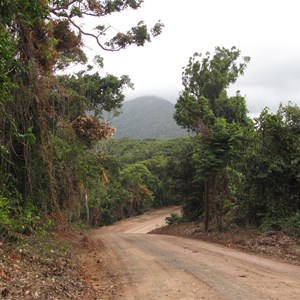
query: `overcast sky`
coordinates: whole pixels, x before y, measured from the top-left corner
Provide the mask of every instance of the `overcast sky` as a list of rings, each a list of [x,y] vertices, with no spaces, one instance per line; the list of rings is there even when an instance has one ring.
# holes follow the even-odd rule
[[[230,88],[230,95],[239,90],[246,98],[248,108],[251,114],[258,114],[266,105],[273,111],[277,110],[280,102],[285,103],[291,101],[300,106],[300,41],[299,37],[300,23],[300,2],[296,0],[200,0],[145,0],[142,9],[114,15],[107,20],[107,24],[112,25],[115,31],[128,29],[142,19],[150,26],[159,20],[166,24],[162,34],[144,47],[132,47],[117,53],[105,53],[92,46],[91,53],[103,55],[104,59],[105,69],[101,71],[117,75],[128,74],[135,85],[135,91],[126,91],[126,100],[145,95],[155,95],[175,103],[182,88],[181,81],[182,67],[186,66],[189,58],[196,52],[204,53],[208,51],[213,52],[216,46],[229,48],[235,46],[241,50],[242,56],[250,56],[251,60],[243,77],[239,78],[236,84]]]

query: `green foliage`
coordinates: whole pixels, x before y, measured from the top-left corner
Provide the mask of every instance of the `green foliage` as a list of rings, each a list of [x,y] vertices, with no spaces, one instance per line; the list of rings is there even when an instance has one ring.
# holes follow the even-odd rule
[[[152,193],[150,189],[154,184],[155,178],[143,163],[138,162],[124,168],[120,173],[120,181],[122,185],[126,191],[126,197],[127,198],[123,199],[129,203],[128,208],[127,214],[132,215],[136,214],[140,214],[147,210],[151,208],[153,200]]]
[[[9,203],[7,199],[1,196],[0,199],[0,223],[8,225],[12,224],[11,223],[11,221],[9,217]]]
[[[200,132],[206,130],[205,127],[212,124],[214,119],[214,115],[213,112],[209,106],[209,99],[202,96],[198,97],[192,94],[188,91],[184,90],[181,94],[175,106],[176,110],[174,116],[175,119],[178,125],[180,125],[184,128],[186,128],[190,131]]]
[[[214,113],[216,117],[222,117],[226,119],[228,123],[236,122],[245,126],[246,125],[251,126],[251,121],[247,115],[247,110],[245,98],[240,95],[239,91],[237,91],[235,96],[229,97],[228,96],[226,92],[227,91],[222,91],[216,101],[215,107],[214,109]]]
[[[105,141],[99,142],[99,145],[101,145],[103,150],[104,151],[113,155],[118,159],[124,164],[129,164],[134,163],[140,161],[146,161],[152,159],[157,156],[162,157],[170,157],[174,151],[188,140],[188,138],[179,138],[167,140],[150,139],[140,140],[136,140],[125,138],[120,139],[113,139]]]
[[[240,51],[234,47],[228,49],[217,47],[213,56],[208,53],[202,58],[202,54],[195,53],[190,59],[188,64],[185,68],[183,74],[182,81],[184,88],[175,106],[176,110],[174,117],[177,123],[183,127],[195,132],[200,133],[205,132],[207,126],[210,126],[213,122],[214,117],[225,117],[230,122],[234,121],[239,121],[246,118],[246,111],[244,99],[238,94],[232,99],[228,99],[226,93],[226,88],[237,80],[238,76],[242,75],[249,61],[249,57],[244,57],[240,63],[236,62],[240,55]],[[203,60],[199,61],[200,58]]]
[[[251,123],[246,115],[247,111],[244,98],[237,92],[235,97],[228,97],[226,90],[230,84],[234,83],[239,76],[243,74],[249,60],[246,56],[238,63],[237,61],[241,52],[234,47],[230,49],[221,48],[217,47],[213,56],[208,53],[202,58],[202,55],[197,53],[191,58],[183,73],[182,81],[184,88],[180,95],[175,107],[176,109],[174,116],[177,123],[183,127],[197,133],[198,144],[192,154],[194,165],[195,174],[193,178],[201,188],[202,195],[199,200],[198,207],[198,212],[204,206],[205,218],[205,230],[208,230],[209,222],[212,216],[217,218],[218,225],[221,229],[224,204],[224,200],[229,196],[228,183],[228,179],[225,170],[231,159],[238,155],[246,129]],[[203,59],[199,62],[199,58]]]
[[[95,39],[101,50],[115,51],[133,44],[140,46],[159,34],[163,25],[158,21],[151,30],[142,21],[130,30],[115,34],[109,27],[100,24],[94,31],[84,31],[80,19],[86,16],[102,18],[114,12],[121,12],[127,9],[138,9],[143,1],[128,0],[97,1],[79,0],[74,1],[2,0],[0,4],[0,158],[1,162],[0,179],[0,221],[12,230],[28,233],[33,230],[39,222],[39,216],[49,215],[56,222],[75,220],[91,210],[91,219],[96,225],[108,198],[108,181],[105,169],[102,164],[102,158],[92,147],[92,142],[86,148],[73,132],[74,126],[71,122],[89,111],[93,111],[100,117],[103,110],[118,113],[124,98],[123,89],[133,87],[128,76],[124,75],[119,78],[110,74],[102,77],[97,73],[91,75],[84,71],[72,76],[56,76],[55,71],[77,63],[85,64],[88,60],[83,50],[83,35]],[[100,135],[110,126],[97,123]],[[94,60],[100,67],[104,65],[101,56],[97,55]],[[88,210],[83,210],[85,195],[88,195]],[[106,44],[102,43],[105,34]]]
[[[25,208],[18,210],[20,211],[15,214],[18,216],[16,221],[13,224],[14,229],[18,232],[28,234],[33,232],[39,225],[40,220],[40,216],[38,216],[38,213],[36,208],[29,199],[26,204]]]
[[[174,160],[173,153],[184,144],[188,141],[184,139],[168,140],[146,140],[140,141],[125,139],[119,139],[102,142],[101,152],[103,157],[102,164],[105,168],[109,181],[105,186],[105,194],[102,193],[97,205],[99,209],[99,224],[109,224],[117,220],[134,215],[142,213],[147,210],[156,207],[177,203],[181,203],[181,199],[176,190],[171,187],[177,186],[173,179],[174,169],[169,168],[169,163]]]
[[[13,241],[17,239],[17,234],[27,234],[31,233],[40,226],[40,218],[37,214],[36,208],[29,199],[24,209],[20,204],[20,199],[15,203],[10,199],[0,196],[0,239],[4,240]]]
[[[124,98],[123,91],[127,88],[134,88],[128,76],[124,75],[119,78],[115,76],[108,74],[104,77],[101,77],[98,72],[91,75],[80,72],[75,75],[63,75],[59,77],[61,85],[65,88],[65,92],[67,99],[69,102],[68,113],[71,120],[73,120],[86,110],[93,111],[96,115],[101,117],[103,111],[111,112],[118,114]]]
[[[177,213],[171,213],[170,217],[166,217],[166,222],[168,225],[179,224],[183,222],[183,217],[181,216]]]
[[[204,205],[203,202],[203,191],[202,187],[196,179],[196,170],[195,161],[193,160],[194,150],[197,144],[195,139],[191,138],[185,138],[179,140],[168,160],[166,168],[166,177],[169,179],[165,182],[168,187],[168,192],[175,204],[182,204],[183,217],[187,220],[197,220],[203,212]]]
[[[12,37],[10,36],[9,31],[5,28],[4,24],[0,23],[0,106],[9,97],[9,93],[10,89],[16,88],[16,83],[14,83],[12,79],[9,75],[17,65],[14,59],[16,48],[16,44]]]
[[[276,216],[271,216],[267,218],[264,218],[262,221],[259,225],[259,229],[263,232],[272,231],[276,230],[277,231],[281,231],[281,230],[289,234],[300,237],[300,212],[298,211],[285,216],[280,217]]]
[[[218,172],[222,168],[226,167],[230,159],[234,158],[238,155],[239,147],[242,142],[243,136],[243,131],[241,127],[235,123],[227,123],[224,118],[217,118],[214,124],[211,129],[210,133],[204,143],[200,143],[198,148],[195,152],[193,156],[197,167],[197,173],[200,181],[202,180],[206,180]]]
[[[300,168],[299,120],[299,108],[290,104],[285,107],[280,106],[278,112],[274,114],[265,109],[256,120],[256,134],[253,138],[244,161],[243,171],[245,175],[245,184],[243,194],[243,199],[244,211],[250,223],[259,224],[267,219],[281,218],[291,213],[299,210],[300,206],[299,198],[300,182],[299,172]]]
[[[151,34],[154,38],[155,37],[161,33],[164,26],[159,20],[149,32],[147,25],[142,21],[140,21],[137,25],[133,27],[125,33],[121,32],[117,33],[110,41],[106,42],[105,41],[105,46],[109,49],[115,50],[115,51],[126,47],[130,45],[134,44],[138,46],[144,46],[146,42],[150,42],[151,40]]]
[[[134,87],[127,75],[122,76],[91,74],[92,66],[72,76],[65,75],[56,77],[54,71],[73,64],[88,62],[83,50],[82,36],[86,35],[95,39],[101,49],[116,51],[133,44],[141,46],[162,32],[163,25],[159,20],[150,30],[144,22],[116,34],[110,31],[110,27],[100,24],[91,32],[85,32],[78,21],[86,15],[100,17],[128,9],[138,9],[144,2],[135,0],[87,1],[38,1],[2,0],[0,4],[0,156],[1,163],[0,178],[0,238],[15,238],[15,233],[30,233],[41,224],[41,216],[47,216],[48,228],[64,219],[70,221],[85,219],[92,225],[97,226],[111,223],[122,218],[141,213],[152,207],[177,203],[183,204],[184,219],[199,219],[205,212],[205,223],[216,217],[220,229],[224,224],[222,216],[233,210],[238,212],[237,220],[257,225],[270,224],[280,220],[280,226],[292,226],[299,229],[300,187],[300,109],[292,104],[281,106],[275,115],[265,109],[255,121],[255,127],[247,116],[246,100],[238,93],[230,98],[225,90],[242,75],[249,61],[248,57],[240,58],[240,51],[235,48],[228,49],[216,47],[214,54],[195,54],[189,61],[183,72],[182,80],[184,88],[179,97],[174,116],[179,125],[196,133],[196,137],[166,141],[149,140],[133,141],[124,139],[105,142],[83,144],[75,133],[83,129],[80,125],[76,132],[73,121],[87,114],[92,112],[101,119],[103,111],[119,114],[124,98],[124,89]],[[163,136],[168,137],[165,131],[166,127],[154,119],[154,115],[165,118],[151,110],[153,104],[144,109]],[[99,55],[95,57],[95,64],[103,68],[103,59]],[[180,217],[173,215],[170,222],[178,222]],[[168,109],[165,102],[160,110]]]
[[[34,144],[36,143],[36,138],[33,132],[32,133],[33,128],[31,127],[27,129],[27,133],[23,134],[19,133],[16,133],[16,138],[20,141],[24,142],[28,142],[28,143],[33,145]]]
[[[125,139],[120,140],[111,140],[106,147],[111,154],[117,156],[120,164],[123,165],[121,172],[123,183],[129,184],[131,179],[136,183],[143,183],[152,194],[152,205],[157,206],[161,206],[161,203],[165,201],[167,197],[162,183],[165,177],[165,167],[167,156],[170,151],[170,146],[176,141],[157,141],[153,140],[137,141]]]
[[[295,228],[300,236],[300,211],[297,211],[295,214],[290,217],[284,219],[283,223],[283,227],[288,228]]]
[[[107,113],[120,108],[125,96],[122,92],[126,87],[133,88],[133,85],[130,80],[128,76],[123,75],[119,78],[110,74],[106,74],[106,76],[102,78],[99,77],[98,73],[90,76],[86,75],[87,88],[86,93],[94,107],[102,113],[104,109]]]

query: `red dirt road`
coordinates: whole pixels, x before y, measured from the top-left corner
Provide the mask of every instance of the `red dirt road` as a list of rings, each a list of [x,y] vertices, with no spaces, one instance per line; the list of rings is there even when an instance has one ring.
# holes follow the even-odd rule
[[[145,234],[153,229],[164,224],[165,217],[170,215],[171,212],[179,209],[175,207],[154,211],[138,217],[132,218],[98,230],[93,232],[93,239],[100,239],[105,245],[111,259],[110,266],[111,272],[117,279],[117,286],[114,299],[141,299],[145,300],[158,299],[239,299],[245,300],[280,299],[296,300],[300,299],[300,267],[275,261],[257,256],[248,254],[224,247],[200,241],[170,236]]]

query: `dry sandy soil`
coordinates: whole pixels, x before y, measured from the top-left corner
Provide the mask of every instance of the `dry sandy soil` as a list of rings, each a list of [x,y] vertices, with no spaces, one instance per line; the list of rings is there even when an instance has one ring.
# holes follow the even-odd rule
[[[84,300],[101,299],[215,299],[290,299],[300,299],[300,254],[296,247],[296,238],[281,232],[270,232],[262,235],[238,230],[221,234],[214,233],[204,234],[196,223],[188,223],[163,227],[166,218],[172,212],[179,212],[178,206],[158,210],[105,227],[87,232],[79,232],[64,227],[55,234],[63,243],[45,243],[40,239],[29,241],[10,251],[0,244],[0,299],[80,299]],[[157,234],[146,234],[150,231]],[[66,240],[69,247],[65,246]]]

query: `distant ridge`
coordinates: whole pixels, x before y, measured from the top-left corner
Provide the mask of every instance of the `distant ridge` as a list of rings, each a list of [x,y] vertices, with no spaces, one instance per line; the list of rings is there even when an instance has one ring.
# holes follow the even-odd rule
[[[172,103],[162,98],[151,96],[145,96],[136,98],[130,101],[125,102],[122,107],[122,114],[119,116],[114,118],[109,122],[112,126],[118,128],[114,138],[123,138],[125,137],[135,139],[161,139],[172,138],[187,135],[186,131],[178,126],[173,118],[175,107]]]

